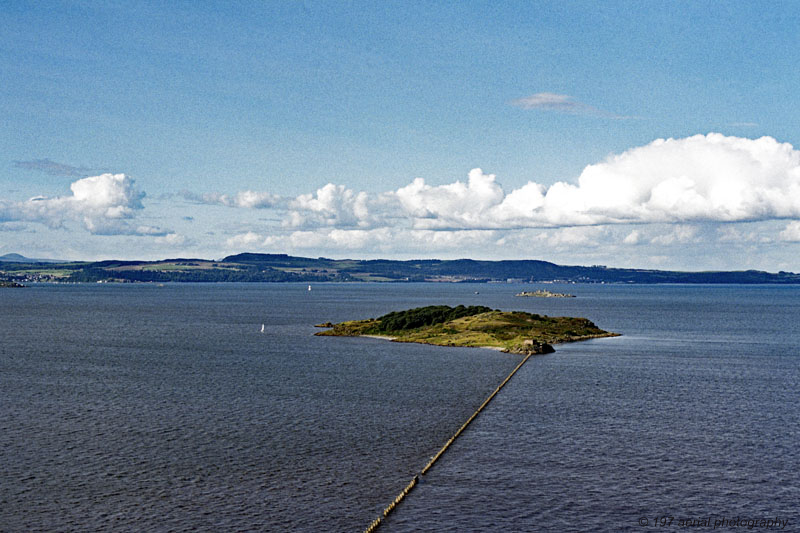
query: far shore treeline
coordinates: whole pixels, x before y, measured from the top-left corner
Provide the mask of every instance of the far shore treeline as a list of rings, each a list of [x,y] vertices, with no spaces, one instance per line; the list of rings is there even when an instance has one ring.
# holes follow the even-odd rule
[[[362,260],[296,257],[283,254],[243,253],[226,257],[218,261],[203,259],[169,259],[158,261],[130,261],[66,262],[31,260],[16,254],[0,255],[0,281],[23,283],[28,282],[308,282],[465,282],[470,283],[497,282],[638,283],[673,283],[800,284],[800,274],[785,272],[772,273],[754,270],[690,272],[613,268],[601,265],[585,266],[564,266],[540,260],[512,260],[494,261],[463,259],[455,260]]]

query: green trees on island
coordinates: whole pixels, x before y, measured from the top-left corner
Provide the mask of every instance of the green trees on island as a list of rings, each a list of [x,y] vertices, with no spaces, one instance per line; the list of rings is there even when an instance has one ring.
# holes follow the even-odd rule
[[[492,309],[484,306],[469,306],[459,305],[455,307],[443,305],[416,308],[404,311],[392,312],[378,318],[377,329],[382,332],[405,330],[447,322],[455,319],[492,311]]]

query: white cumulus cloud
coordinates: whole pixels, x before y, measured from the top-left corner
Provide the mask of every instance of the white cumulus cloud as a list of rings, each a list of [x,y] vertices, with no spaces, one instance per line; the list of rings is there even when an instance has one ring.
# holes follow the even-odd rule
[[[483,173],[481,169],[470,170],[467,183],[457,182],[435,187],[427,185],[422,178],[417,178],[410,184],[397,190],[393,194],[406,214],[413,218],[415,227],[424,229],[458,227],[463,228],[485,227],[490,216],[489,211],[503,203],[504,193],[500,185],[495,182],[495,175]]]
[[[472,168],[464,180],[435,185],[419,177],[396,189],[379,192],[358,191],[345,184],[329,183],[315,191],[291,199],[247,190],[231,195],[214,194],[201,196],[184,193],[184,197],[193,201],[245,209],[274,208],[281,225],[237,225],[237,233],[227,240],[227,247],[279,251],[318,251],[357,250],[366,253],[403,253],[413,256],[439,252],[454,256],[473,255],[477,250],[499,256],[546,251],[574,255],[581,249],[595,255],[640,254],[654,247],[695,248],[723,243],[760,244],[800,241],[800,151],[771,137],[752,139],[711,133],[683,138],[658,139],[587,166],[574,180],[551,183],[530,181],[515,188],[505,189],[496,175]],[[82,204],[87,212],[98,213],[93,232],[102,232],[98,222],[111,223],[135,208],[125,195],[96,194],[94,207],[78,187],[70,201]],[[28,201],[31,211],[38,202],[47,207],[68,199],[40,199]],[[543,95],[537,102],[555,105],[562,100],[552,95]],[[136,232],[147,233],[147,228],[137,227]],[[780,223],[789,224],[781,231]]]
[[[800,242],[800,221],[791,221],[779,235],[780,240],[790,242]]]
[[[148,226],[137,226],[128,222],[134,215],[136,211],[143,208],[141,201],[146,194],[135,187],[134,180],[124,174],[107,174],[79,179],[71,184],[71,195],[50,198],[38,196],[22,202],[10,202],[0,203],[0,220],[39,222],[54,228],[62,227],[66,221],[75,220],[82,222],[85,228],[93,234],[103,235],[120,234],[143,235],[161,235],[166,234],[162,230]]]
[[[638,230],[632,230],[623,240],[623,244],[631,245],[635,245],[639,243],[641,239],[641,232]]]
[[[155,241],[156,243],[172,247],[175,246],[185,246],[194,242],[186,236],[175,232],[171,232],[165,234],[161,236],[156,237]]]
[[[343,185],[337,185],[329,183],[312,194],[304,194],[299,196],[290,203],[290,211],[283,225],[293,228],[346,226],[344,227],[365,227],[370,225],[370,210],[368,205],[369,195],[365,192],[356,192]]]
[[[680,139],[660,139],[586,167],[575,183],[559,182],[549,185],[531,182],[507,193],[494,176],[476,168],[469,172],[467,180],[431,187],[420,177],[396,190],[378,194],[368,194],[330,183],[313,194],[300,195],[291,204],[283,225],[290,228],[341,227],[375,228],[402,225],[416,229],[491,229],[536,228],[625,224],[716,222],[735,222],[800,218],[800,153],[790,145],[768,137],[753,140],[711,133]]]
[[[183,195],[196,201],[247,208],[274,207],[282,210],[282,225],[285,229],[312,230],[317,228],[368,229],[401,227],[420,230],[499,230],[630,224],[675,224],[744,222],[800,218],[800,151],[771,137],[751,139],[712,133],[677,139],[660,139],[587,166],[574,182],[561,181],[548,185],[531,181],[513,190],[505,190],[495,176],[476,168],[470,171],[467,180],[433,186],[420,177],[395,190],[375,193],[354,190],[345,185],[330,183],[312,193],[302,194],[287,202],[269,194],[243,190],[235,195]],[[559,102],[558,95],[539,95],[542,102]],[[638,242],[637,234],[632,232],[625,242],[629,244]]]
[[[226,240],[226,246],[231,249],[242,249],[261,244],[264,240],[264,238],[255,232],[249,231],[244,233],[238,234],[231,237]]]
[[[683,244],[691,242],[694,240],[698,233],[698,229],[696,227],[688,225],[676,225],[670,232],[656,236],[651,241],[652,244],[663,245],[669,245],[677,243]]]
[[[547,227],[639,223],[738,222],[800,217],[800,153],[787,143],[780,143],[768,136],[756,140],[712,134],[679,139],[660,139],[586,167],[575,183],[558,182],[548,186],[531,182],[506,194],[492,174],[485,174],[478,168],[469,173],[469,182],[430,187],[420,178],[393,193],[414,226],[421,228],[502,228]]]
[[[230,195],[219,193],[211,193],[199,194],[184,190],[179,194],[189,201],[202,204],[257,209],[263,209],[278,206],[282,200],[279,196],[266,192],[262,192],[249,190],[239,191],[234,195]]]
[[[272,234],[263,239],[254,234],[249,240],[244,233],[238,241],[230,239],[226,243],[232,247],[246,246],[263,250],[278,251],[293,251],[304,253],[309,249],[316,252],[357,251],[364,253],[377,253],[394,254],[398,253],[425,254],[435,250],[449,252],[457,255],[466,254],[474,246],[490,246],[496,242],[496,231],[479,230],[440,231],[436,230],[413,230],[383,227],[385,228],[361,229],[323,228],[312,230],[294,230],[284,234]]]
[[[701,220],[729,222],[800,216],[800,153],[787,143],[779,143],[769,136],[754,140],[711,133],[682,139],[660,139],[609,158],[604,162],[586,167],[579,178],[577,185],[557,184],[549,189],[548,197],[555,186],[563,187],[565,198],[569,200],[573,215],[586,216],[596,221],[613,222],[639,221],[644,222],[663,222]]]

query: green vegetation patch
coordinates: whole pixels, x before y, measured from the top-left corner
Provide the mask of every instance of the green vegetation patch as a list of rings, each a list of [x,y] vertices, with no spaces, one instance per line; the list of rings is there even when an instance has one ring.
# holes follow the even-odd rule
[[[338,324],[327,323],[320,326],[333,328],[316,334],[326,336],[355,336],[372,335],[387,336],[398,342],[413,342],[449,346],[490,347],[510,352],[528,353],[532,351],[537,353],[545,345],[619,335],[600,329],[587,318],[561,317],[552,317],[524,312],[511,312],[496,310],[481,306],[429,306],[405,311],[393,312],[378,318],[345,322]]]
[[[49,268],[45,267],[46,268],[29,268],[16,270],[8,272],[18,276],[24,275],[27,276],[34,276],[58,278],[65,278],[71,274],[74,270]]]
[[[430,306],[389,313],[377,319],[379,331],[384,332],[415,329],[424,326],[439,324],[464,317],[492,311],[489,307],[481,306],[474,306],[466,307],[462,305],[455,307],[441,305],[439,306]]]
[[[369,274],[354,273],[351,276],[354,280],[364,282],[393,282],[398,280],[391,278],[383,276],[380,276]]]

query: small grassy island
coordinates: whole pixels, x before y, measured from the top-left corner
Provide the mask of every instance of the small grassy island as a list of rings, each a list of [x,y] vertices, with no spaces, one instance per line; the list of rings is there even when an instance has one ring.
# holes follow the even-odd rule
[[[514,296],[521,297],[532,297],[555,298],[573,298],[576,296],[571,294],[565,293],[557,293],[551,292],[547,290],[538,290],[534,291],[522,291]]]
[[[552,344],[620,335],[600,329],[588,319],[568,317],[552,317],[524,312],[495,310],[482,306],[463,306],[451,307],[443,305],[424,307],[390,313],[378,318],[343,322],[338,324],[327,323],[316,326],[332,328],[315,334],[323,336],[380,336],[399,342],[412,342],[445,346],[482,347],[493,348],[512,353],[549,353],[553,351]]]

